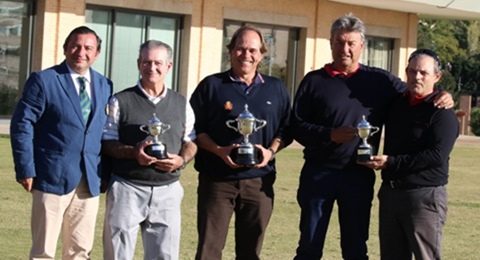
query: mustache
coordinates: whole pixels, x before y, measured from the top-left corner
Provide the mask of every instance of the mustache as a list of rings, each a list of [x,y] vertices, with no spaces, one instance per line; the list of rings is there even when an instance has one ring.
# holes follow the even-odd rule
[[[423,85],[423,82],[415,80],[408,81],[409,84],[414,84],[417,85],[415,84]]]

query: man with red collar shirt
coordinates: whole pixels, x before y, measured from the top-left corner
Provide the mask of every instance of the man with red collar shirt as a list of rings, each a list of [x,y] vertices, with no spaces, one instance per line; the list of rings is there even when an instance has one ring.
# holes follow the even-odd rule
[[[300,230],[301,234],[295,259],[321,259],[327,230],[334,203],[337,202],[339,215],[342,255],[343,259],[367,259],[367,245],[371,203],[373,198],[375,175],[374,170],[356,163],[357,148],[361,140],[357,136],[356,127],[364,115],[373,126],[381,127],[386,119],[388,108],[406,89],[406,85],[399,78],[384,70],[363,65],[358,61],[364,46],[365,26],[361,20],[350,14],[339,18],[332,24],[330,40],[333,62],[320,69],[308,73],[301,82],[294,101],[291,124],[294,138],[305,147],[304,152],[305,161],[301,174],[297,197],[301,210]],[[441,107],[453,107],[451,95],[444,92],[434,103]],[[379,147],[380,133],[371,137],[368,141],[375,147]]]
[[[380,246],[382,259],[411,259],[413,254],[416,259],[441,259],[442,229],[446,219],[447,207],[447,194],[445,185],[448,181],[448,166],[449,156],[459,132],[458,120],[452,109],[447,110],[436,108],[432,101],[440,92],[433,87],[440,79],[442,75],[440,69],[438,56],[432,50],[420,49],[411,54],[406,72],[408,89],[405,95],[393,104],[385,126],[385,136],[384,155],[372,156],[372,161],[364,164],[374,169],[382,169],[382,178],[383,182],[378,195],[380,203],[379,217],[380,221]]]

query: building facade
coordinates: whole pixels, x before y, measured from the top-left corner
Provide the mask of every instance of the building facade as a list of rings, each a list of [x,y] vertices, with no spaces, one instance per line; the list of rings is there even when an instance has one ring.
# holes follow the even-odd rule
[[[112,79],[117,91],[136,84],[139,76],[136,66],[139,44],[148,39],[157,39],[170,44],[174,50],[174,69],[167,81],[170,87],[188,96],[204,76],[229,68],[226,45],[235,30],[245,22],[259,26],[265,34],[269,50],[264,60],[261,72],[282,78],[293,98],[296,87],[306,73],[331,61],[329,40],[331,23],[339,16],[350,13],[362,19],[367,27],[366,47],[361,58],[362,63],[384,68],[403,78],[408,54],[416,48],[418,14],[409,12],[390,10],[326,0],[266,0],[262,1],[248,0],[241,1],[229,0],[108,0],[9,0],[0,2],[0,105],[0,117],[8,118],[23,88],[23,84],[31,71],[41,70],[61,62],[64,58],[62,45],[67,35],[76,26],[86,25],[95,30],[103,40],[101,55],[94,65],[95,69]]]

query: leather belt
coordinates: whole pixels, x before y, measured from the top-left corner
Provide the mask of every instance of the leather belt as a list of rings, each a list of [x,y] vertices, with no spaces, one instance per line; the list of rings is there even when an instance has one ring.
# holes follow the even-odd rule
[[[388,182],[390,187],[393,189],[401,189],[406,190],[411,189],[415,189],[429,187],[437,187],[442,185],[418,185],[409,183],[394,181],[393,182],[392,180]]]

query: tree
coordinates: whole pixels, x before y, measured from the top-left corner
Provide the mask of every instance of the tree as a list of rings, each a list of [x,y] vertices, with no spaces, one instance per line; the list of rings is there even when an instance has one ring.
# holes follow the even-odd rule
[[[474,108],[471,113],[470,124],[472,131],[476,136],[480,136],[480,108]]]
[[[444,89],[454,94],[454,98],[457,98],[460,93],[465,93],[475,95],[479,95],[480,75],[480,21],[458,21],[450,20],[420,19],[418,25],[418,41],[417,39],[418,48],[425,48],[434,50],[439,56],[442,66],[444,75],[439,85]]]

